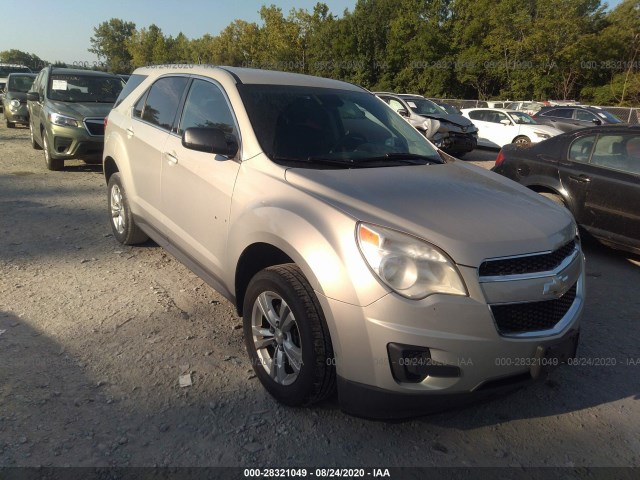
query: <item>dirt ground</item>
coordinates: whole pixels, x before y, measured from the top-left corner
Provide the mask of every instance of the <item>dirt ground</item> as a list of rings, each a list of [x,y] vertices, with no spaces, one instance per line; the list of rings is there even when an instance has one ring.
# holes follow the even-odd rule
[[[446,466],[556,466],[563,467],[640,466],[640,259],[590,243],[586,245],[588,294],[579,352],[584,364],[558,369],[547,378],[511,395],[463,409],[402,422],[374,422],[347,416],[340,411],[335,398],[313,409],[289,409],[274,402],[254,376],[243,347],[241,321],[230,304],[153,242],[135,248],[121,246],[111,236],[101,167],[71,160],[62,172],[46,171],[42,153],[31,148],[27,128],[8,129],[0,125],[0,466],[203,466],[282,467],[305,466],[345,467]],[[489,167],[496,152],[477,152],[467,157]],[[192,386],[180,388],[178,379],[181,374],[191,374]]]

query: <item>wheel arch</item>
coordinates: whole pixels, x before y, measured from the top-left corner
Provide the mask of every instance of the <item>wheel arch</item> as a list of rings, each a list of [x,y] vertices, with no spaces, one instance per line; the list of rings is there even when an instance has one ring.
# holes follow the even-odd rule
[[[110,156],[106,156],[103,162],[103,173],[105,178],[105,182],[108,184],[109,180],[113,174],[119,172],[118,166],[114,159]]]

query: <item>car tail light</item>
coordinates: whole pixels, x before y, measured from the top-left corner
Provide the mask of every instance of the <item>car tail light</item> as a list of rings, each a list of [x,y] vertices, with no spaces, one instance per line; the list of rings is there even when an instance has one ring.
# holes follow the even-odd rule
[[[106,132],[106,128],[108,123],[108,117],[107,115],[104,119],[104,126]]]
[[[495,166],[498,166],[504,161],[505,157],[503,151],[504,150],[500,150],[495,161]]]

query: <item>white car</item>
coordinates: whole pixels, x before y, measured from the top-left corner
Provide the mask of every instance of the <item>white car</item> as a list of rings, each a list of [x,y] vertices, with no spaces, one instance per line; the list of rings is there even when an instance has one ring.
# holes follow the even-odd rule
[[[462,115],[470,119],[478,129],[478,145],[487,147],[500,148],[507,144],[513,143],[525,146],[542,141],[556,135],[564,133],[560,130],[549,126],[539,124],[526,113],[504,109],[476,108],[462,109]]]

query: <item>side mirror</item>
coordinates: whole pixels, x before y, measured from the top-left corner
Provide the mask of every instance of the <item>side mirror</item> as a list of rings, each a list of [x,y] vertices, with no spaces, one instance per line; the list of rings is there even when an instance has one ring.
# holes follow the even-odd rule
[[[40,94],[34,91],[30,91],[28,92],[27,93],[27,100],[32,101],[39,102],[40,100]]]
[[[596,118],[595,118],[591,121],[596,125],[600,125],[602,124],[601,120],[600,120]]]
[[[225,133],[220,128],[206,127],[192,127],[185,130],[182,136],[182,144],[185,148],[198,151],[222,155],[231,158],[235,156],[239,149],[238,142],[234,135]]]
[[[507,126],[511,125],[511,121],[507,119],[504,119],[500,121],[500,123],[506,126]]]
[[[410,116],[408,110],[407,110],[403,108],[397,110],[397,113],[404,117],[408,117]]]

